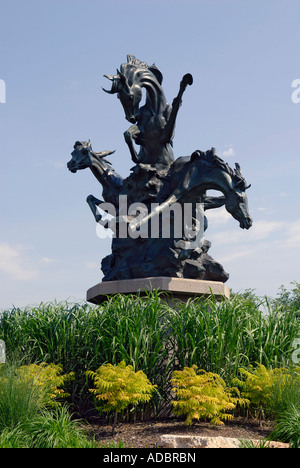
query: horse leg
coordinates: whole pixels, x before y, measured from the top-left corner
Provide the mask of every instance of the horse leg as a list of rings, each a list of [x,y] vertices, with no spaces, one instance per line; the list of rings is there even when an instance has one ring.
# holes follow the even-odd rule
[[[193,78],[191,74],[185,74],[180,84],[180,89],[177,97],[173,100],[171,113],[167,123],[163,130],[162,141],[165,143],[171,143],[173,136],[175,125],[176,120],[179,109],[182,103],[182,96],[185,91],[187,86],[193,84]]]
[[[125,142],[127,143],[133,162],[137,164],[139,162],[138,155],[134,147],[133,142],[133,138],[137,137],[140,132],[137,126],[136,125],[132,125],[124,134]]]
[[[86,200],[92,212],[97,223],[99,223],[105,227],[110,227],[110,222],[108,221],[101,221],[102,219],[102,215],[98,212],[98,208],[97,207],[102,205],[104,204],[103,210],[106,211],[113,216],[117,215],[116,214],[114,209],[110,209],[110,204],[98,199],[92,195],[89,195]]]
[[[102,217],[98,212],[97,207],[103,203],[104,202],[91,195],[89,195],[86,200],[93,214],[96,221],[97,222],[99,222],[102,218]]]

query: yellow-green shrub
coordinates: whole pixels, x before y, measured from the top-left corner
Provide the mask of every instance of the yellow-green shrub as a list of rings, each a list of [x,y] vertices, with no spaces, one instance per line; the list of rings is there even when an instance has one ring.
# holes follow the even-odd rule
[[[157,385],[152,385],[143,371],[134,372],[133,367],[125,364],[123,360],[122,362],[115,366],[111,364],[105,364],[98,368],[96,372],[88,371],[86,373],[94,382],[95,388],[89,390],[95,395],[96,399],[104,402],[102,410],[105,412],[114,412],[115,416],[124,410],[130,405],[136,405],[149,402]]]
[[[37,397],[39,401],[39,405],[42,407],[58,405],[61,404],[56,400],[59,398],[65,398],[69,396],[62,388],[67,382],[74,379],[74,373],[62,375],[62,367],[58,365],[42,363],[40,364],[33,364],[22,366],[16,369],[16,377],[20,384],[23,382],[31,382],[37,390]]]
[[[296,369],[292,372],[285,368],[281,368],[267,369],[263,364],[258,364],[255,370],[253,366],[251,366],[247,369],[241,368],[239,371],[242,377],[233,379],[232,383],[241,389],[241,397],[248,400],[255,413],[258,413],[260,418],[264,410],[271,412],[275,409],[274,405],[279,404],[283,398],[286,398],[286,391],[291,385],[300,387],[300,376],[299,369]]]
[[[190,368],[186,367],[181,371],[173,371],[171,382],[173,386],[173,390],[177,396],[177,400],[172,401],[174,415],[187,415],[185,424],[190,425],[194,419],[207,419],[213,424],[220,425],[224,424],[221,420],[228,420],[233,418],[232,414],[226,413],[226,411],[231,411],[235,409],[238,399],[233,397],[229,389],[226,389],[225,383],[218,374],[216,374],[202,370],[196,371],[198,369],[195,365]]]

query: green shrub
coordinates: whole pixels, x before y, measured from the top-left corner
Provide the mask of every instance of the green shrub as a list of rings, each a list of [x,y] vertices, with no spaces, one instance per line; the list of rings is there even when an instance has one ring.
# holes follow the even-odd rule
[[[242,294],[232,294],[231,299],[217,301],[212,294],[207,300],[197,299],[182,303],[171,309],[156,290],[148,293],[145,298],[119,295],[111,298],[100,306],[92,306],[88,304],[72,304],[67,302],[43,304],[23,310],[15,308],[0,312],[0,339],[5,340],[7,357],[10,361],[14,357],[22,359],[22,365],[42,362],[60,364],[67,374],[75,372],[76,380],[66,383],[65,392],[70,394],[68,400],[80,417],[88,417],[94,410],[93,398],[88,389],[85,372],[96,369],[108,362],[115,365],[122,361],[133,366],[133,370],[141,369],[153,384],[157,385],[157,391],[144,411],[156,415],[169,412],[170,390],[170,378],[173,371],[188,366],[196,365],[208,372],[218,373],[228,384],[238,373],[238,368],[245,368],[258,362],[268,368],[289,367],[293,350],[293,341],[300,336],[300,324],[298,312],[291,304],[296,304],[293,297],[288,306],[263,298],[257,298],[252,290]]]
[[[288,371],[284,373],[281,379],[277,380],[276,384],[272,387],[271,406],[271,410],[274,415],[275,419],[291,406],[293,405],[300,409],[300,367],[292,368]]]
[[[92,306],[88,304],[72,304],[67,302],[43,304],[23,310],[15,308],[0,313],[0,339],[5,340],[8,359],[14,357],[21,358],[25,365],[34,362],[59,363],[66,373],[75,372],[76,380],[67,385],[66,389],[71,395],[70,400],[78,412],[83,415],[89,413],[93,407],[93,402],[87,386],[85,372],[90,369],[94,370],[108,362],[115,365],[122,361],[132,365],[134,369],[142,369],[151,381],[155,381],[159,388],[152,403],[158,410],[164,399],[165,390],[170,374],[172,362],[167,362],[169,354],[169,346],[166,336],[166,318],[169,308],[157,292],[148,292],[145,300],[140,297],[119,295],[111,298],[101,306]]]
[[[95,441],[87,437],[77,421],[72,420],[67,408],[55,405],[53,410],[53,399],[62,396],[58,388],[69,376],[60,376],[61,369],[59,366],[49,365],[38,366],[34,365],[18,367],[17,365],[5,364],[0,367],[0,448],[91,448],[96,447]],[[52,411],[42,409],[46,407],[52,407]]]
[[[252,365],[247,369],[240,369],[241,379],[237,377],[233,379],[232,384],[240,388],[242,398],[249,400],[250,404],[250,408],[261,419],[264,413],[273,416],[280,411],[294,399],[300,400],[299,396],[300,386],[300,374],[297,369],[291,370],[284,368],[267,369],[264,365],[260,364],[254,369]]]
[[[233,418],[232,414],[226,413],[226,411],[232,411],[235,409],[238,399],[233,397],[230,391],[226,389],[225,382],[221,379],[219,375],[201,370],[196,374],[197,366],[191,368],[185,367],[183,371],[174,371],[172,378],[173,390],[177,396],[177,400],[172,402],[174,415],[187,415],[185,425],[190,425],[194,419],[207,419],[212,423],[216,425],[223,425],[222,420],[229,420]]]
[[[117,414],[122,412],[131,405],[135,406],[140,404],[149,402],[156,386],[152,385],[145,374],[141,371],[134,372],[132,366],[126,366],[123,361],[115,366],[108,364],[102,366],[95,372],[91,371],[87,371],[87,375],[94,380],[95,388],[89,390],[96,396],[96,400],[105,401],[101,411],[108,412],[113,412],[115,416],[113,427],[113,434],[117,418]]]
[[[16,370],[16,380],[21,385],[27,382],[31,382],[34,387],[36,387],[38,396],[37,397],[40,408],[55,406],[60,404],[59,399],[68,397],[69,396],[61,387],[65,385],[67,381],[74,380],[74,373],[70,373],[66,375],[62,375],[62,367],[58,365],[42,363],[40,364],[33,364],[22,366]]]
[[[297,310],[300,318],[300,283],[295,281],[289,284],[293,286],[289,291],[283,284],[279,289],[277,296],[273,301],[274,304],[283,308],[286,310],[291,309]]]

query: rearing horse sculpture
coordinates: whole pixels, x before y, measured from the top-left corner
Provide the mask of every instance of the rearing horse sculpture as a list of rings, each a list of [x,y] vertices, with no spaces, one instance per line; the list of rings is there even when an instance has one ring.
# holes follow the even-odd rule
[[[148,164],[156,166],[169,166],[174,160],[172,148],[172,143],[176,119],[179,108],[181,104],[181,98],[187,86],[193,84],[193,77],[189,74],[185,75],[181,83],[178,96],[174,99],[172,107],[167,103],[162,86],[163,77],[161,73],[155,65],[149,66],[145,63],[137,59],[132,55],[127,55],[127,64],[122,64],[120,68],[115,76],[107,75],[103,75],[107,78],[112,81],[112,87],[110,91],[104,89],[104,91],[110,94],[117,93],[125,112],[126,119],[133,124],[124,134],[125,140],[129,148],[132,159],[135,163],[139,163]],[[146,88],[146,101],[144,106],[139,107],[142,97],[142,88]],[[142,147],[138,154],[134,147],[134,142]]]
[[[103,187],[103,201],[89,195],[87,199],[96,221],[114,231],[111,254],[102,260],[103,281],[163,276],[226,282],[229,276],[220,264],[211,258],[207,253],[211,243],[204,239],[204,232],[207,228],[206,210],[217,208],[225,205],[226,210],[238,221],[242,229],[249,229],[252,224],[246,192],[249,187],[242,175],[239,163],[233,169],[217,156],[214,149],[204,152],[197,150],[190,156],[174,158],[172,147],[176,120],[185,89],[194,82],[191,74],[186,74],[181,81],[178,96],[173,100],[172,107],[168,104],[162,88],[163,76],[155,65],[150,66],[131,55],[127,55],[127,63],[123,64],[114,76],[105,75],[112,83],[111,90],[103,90],[110,94],[117,94],[125,112],[125,117],[132,125],[124,134],[134,165],[129,176],[124,179],[115,172],[105,158],[110,152],[95,153],[92,149],[90,142],[76,142],[67,168],[72,172],[89,167],[94,175]],[[101,208],[113,216],[112,222],[103,221],[97,208]],[[126,198],[129,209],[125,215],[119,204],[120,199]],[[209,189],[220,191],[222,196],[216,197],[206,196]],[[141,105],[143,90],[147,91],[145,104]],[[191,207],[191,215],[185,216],[185,208]],[[102,203],[106,202],[111,205],[110,210]],[[137,153],[134,143],[141,147]],[[166,236],[164,227],[170,228]],[[154,223],[150,222],[154,216],[157,216]],[[176,219],[176,208],[179,214]],[[183,228],[180,232],[178,226]]]
[[[141,218],[128,217],[128,228],[131,233],[137,232],[142,226],[146,227],[145,232],[152,232],[152,218],[164,213],[176,203],[180,204],[184,215],[185,204],[191,204],[195,207],[201,203],[204,211],[225,205],[226,209],[239,223],[241,228],[248,230],[252,225],[252,221],[249,211],[246,190],[250,187],[242,175],[239,164],[233,169],[215,154],[215,149],[206,152],[196,151],[189,157],[178,158],[170,167],[164,183],[156,198],[158,206],[153,209],[148,206],[148,214]],[[133,278],[138,274],[142,277],[159,275],[175,277],[179,274],[186,278],[192,278],[225,282],[229,277],[221,266],[206,254],[210,243],[198,237],[198,232],[207,230],[207,225],[205,217],[201,220],[204,225],[198,226],[198,230],[192,229],[196,238],[190,241],[183,231],[180,238],[175,235],[171,235],[165,238],[162,232],[164,226],[167,222],[169,214],[159,222],[160,234],[154,238],[146,236],[138,241],[135,236],[130,236],[125,240],[113,239],[112,248],[112,254],[103,262],[104,280],[128,279]],[[205,192],[210,189],[219,190],[223,195],[219,197],[208,197]],[[174,217],[174,223],[182,222],[184,216],[179,217],[180,221]]]
[[[74,150],[71,154],[73,158],[66,164],[71,173],[75,173],[79,170],[90,168],[93,174],[101,184],[103,188],[103,194],[104,201],[98,199],[92,195],[87,196],[87,201],[95,218],[96,222],[99,222],[105,226],[107,224],[100,221],[102,217],[98,211],[98,206],[99,206],[106,202],[116,206],[118,202],[118,197],[123,187],[123,178],[110,167],[111,163],[104,158],[107,156],[114,153],[114,151],[93,152],[91,142],[77,141],[74,146]]]
[[[180,157],[173,163],[168,174],[170,182],[167,192],[163,189],[156,199],[160,202],[160,205],[136,225],[137,228],[149,221],[152,217],[164,211],[174,203],[203,203],[205,210],[219,207],[225,205],[227,211],[239,222],[242,229],[249,229],[252,225],[252,219],[249,213],[248,202],[245,191],[252,186],[247,184],[243,177],[238,163],[234,170],[220,158],[215,153],[214,147],[205,153],[199,150],[194,152],[191,157]],[[214,189],[223,193],[223,197],[206,197],[206,190]]]

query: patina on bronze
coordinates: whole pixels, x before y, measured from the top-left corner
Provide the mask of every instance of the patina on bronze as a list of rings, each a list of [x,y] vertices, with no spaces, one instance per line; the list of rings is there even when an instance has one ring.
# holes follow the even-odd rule
[[[86,198],[97,223],[108,226],[99,211],[105,204],[105,211],[109,211],[107,203],[114,207],[110,214],[114,216],[114,222],[109,225],[114,232],[111,254],[103,259],[101,266],[104,276],[103,281],[111,281],[155,277],[166,277],[195,279],[225,283],[229,277],[220,264],[208,255],[210,242],[202,239],[196,246],[184,233],[181,237],[176,236],[176,229],[171,229],[168,237],[162,235],[162,227],[160,222],[159,232],[155,236],[151,236],[151,223],[155,217],[162,217],[169,210],[171,223],[176,221],[172,209],[177,203],[183,210],[188,204],[192,206],[193,214],[189,228],[191,233],[195,231],[198,220],[196,214],[199,206],[205,211],[223,206],[239,223],[241,229],[249,229],[252,224],[246,192],[249,187],[242,175],[241,168],[236,162],[234,170],[218,156],[214,148],[207,151],[195,150],[191,156],[181,156],[174,160],[173,143],[176,119],[185,90],[194,83],[191,74],[186,74],[181,81],[178,94],[170,106],[167,101],[162,87],[163,75],[155,65],[150,66],[131,55],[127,55],[127,63],[122,64],[116,75],[104,75],[111,83],[111,89],[105,91],[109,94],[117,94],[124,110],[126,119],[132,124],[123,134],[134,165],[129,176],[124,179],[116,173],[106,158],[113,151],[94,152],[90,141],[76,141],[68,167],[72,173],[89,167],[94,175],[103,187],[102,200],[90,195]],[[138,216],[124,216],[119,205],[120,196],[126,197],[128,206],[134,204],[142,206]],[[124,224],[134,226],[137,234],[146,225],[149,236],[120,236],[121,224],[124,228]],[[208,196],[207,191],[211,189],[220,191],[223,195],[216,197]],[[207,218],[202,216],[203,232],[207,229]],[[143,88],[146,94],[145,104],[141,106]]]

